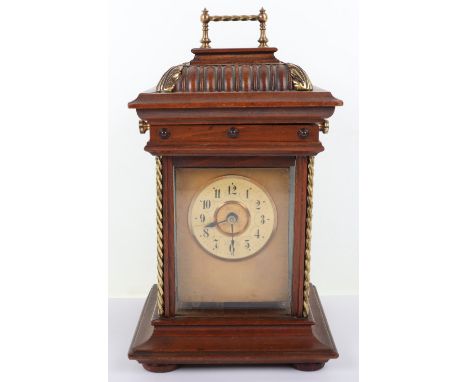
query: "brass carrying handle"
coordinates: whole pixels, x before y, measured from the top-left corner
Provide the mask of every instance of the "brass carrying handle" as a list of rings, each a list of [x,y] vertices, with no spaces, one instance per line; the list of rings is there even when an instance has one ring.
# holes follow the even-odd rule
[[[258,40],[259,44],[259,47],[268,47],[267,43],[268,41],[266,34],[266,28],[265,24],[267,20],[267,16],[266,12],[262,7],[258,15],[250,15],[228,16],[210,16],[206,7],[202,12],[200,19],[202,23],[202,39],[199,41],[202,43],[201,48],[211,48],[209,44],[211,41],[208,36],[208,23],[211,21],[215,22],[222,21],[259,21],[260,25],[260,36]]]

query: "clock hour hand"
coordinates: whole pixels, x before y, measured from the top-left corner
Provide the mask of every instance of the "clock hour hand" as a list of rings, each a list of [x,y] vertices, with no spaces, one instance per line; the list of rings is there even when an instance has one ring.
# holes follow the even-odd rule
[[[231,213],[228,214],[225,220],[219,222],[215,221],[206,225],[205,224],[205,228],[211,228],[216,226],[220,224],[225,222],[229,222],[231,225],[233,231],[233,224],[237,222],[238,218],[236,214],[231,212]]]
[[[206,228],[212,228],[218,225],[219,224],[223,223],[227,221],[227,219],[224,220],[219,222],[215,221],[204,226]]]

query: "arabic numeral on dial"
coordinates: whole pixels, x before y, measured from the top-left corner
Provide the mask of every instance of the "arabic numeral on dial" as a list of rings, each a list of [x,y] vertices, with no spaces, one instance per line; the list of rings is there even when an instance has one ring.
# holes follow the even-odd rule
[[[247,239],[243,242],[245,243],[244,246],[244,247],[250,251],[251,250],[250,241],[251,240]]]
[[[204,223],[206,219],[205,215],[204,214],[200,214],[199,218],[201,223]]]
[[[204,228],[203,231],[203,235],[205,238],[209,237],[209,232],[208,228]]]
[[[258,228],[256,232],[254,235],[256,237],[257,237],[258,240],[260,237],[260,232]]]
[[[200,201],[202,204],[202,208],[205,209],[210,209],[211,207],[211,200],[202,200]]]
[[[218,199],[221,197],[221,190],[218,188],[214,188],[214,197]]]
[[[256,205],[256,209],[259,210],[261,207],[261,202],[260,200],[256,200],[255,205]]]
[[[215,250],[219,248],[218,243],[218,239],[214,239],[214,246],[213,250]]]
[[[235,251],[235,242],[233,241],[232,240],[229,246],[229,251],[232,257],[233,255],[234,257]]]
[[[262,225],[265,224],[266,219],[265,221],[265,215],[261,215],[260,218],[260,222]]]
[[[236,192],[237,188],[236,186],[233,182],[232,184],[228,186],[228,194],[231,195],[237,195],[237,190]]]
[[[246,199],[249,199],[249,191],[253,189],[252,188],[248,188],[246,191]]]

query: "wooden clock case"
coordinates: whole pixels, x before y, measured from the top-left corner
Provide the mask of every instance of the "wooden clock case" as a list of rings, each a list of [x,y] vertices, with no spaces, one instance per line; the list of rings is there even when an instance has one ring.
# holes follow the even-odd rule
[[[195,56],[191,62],[172,68],[165,74],[156,88],[140,94],[128,107],[135,108],[141,120],[141,132],[149,130],[150,136],[145,150],[162,159],[162,186],[164,257],[164,307],[162,315],[157,312],[157,285],[152,287],[145,304],[129,352],[129,358],[138,361],[149,371],[163,372],[188,364],[291,364],[299,370],[318,370],[329,360],[338,356],[316,289],[311,285],[308,316],[304,318],[304,280],[308,160],[324,149],[319,139],[319,131],[324,129],[326,120],[342,102],[332,96],[330,92],[317,88],[307,88],[307,75],[297,66],[280,62],[275,56],[276,48],[212,49],[192,49]],[[291,314],[287,316],[272,316],[258,312],[250,313],[246,311],[209,313],[203,316],[177,316],[175,312],[174,241],[173,237],[174,217],[174,167],[273,167],[295,165],[294,238],[292,269]]]

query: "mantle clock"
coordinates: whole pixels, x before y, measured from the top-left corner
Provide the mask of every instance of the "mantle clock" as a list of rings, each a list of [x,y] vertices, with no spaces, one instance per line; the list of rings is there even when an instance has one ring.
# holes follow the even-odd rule
[[[236,16],[211,16],[205,9],[202,14],[202,47],[192,50],[192,61],[169,68],[155,88],[140,94],[128,105],[138,113],[140,133],[150,132],[145,150],[156,157],[157,283],[150,290],[129,350],[129,358],[142,364],[148,371],[165,372],[187,364],[288,364],[300,370],[309,371],[320,369],[328,360],[339,357],[316,290],[310,282],[310,259],[314,157],[324,149],[318,135],[329,131],[327,120],[342,103],[327,91],[313,86],[308,76],[299,66],[279,61],[275,56],[276,48],[268,47],[265,26],[267,16],[263,8],[258,15]],[[260,21],[259,48],[211,49],[208,31],[210,21]]]

